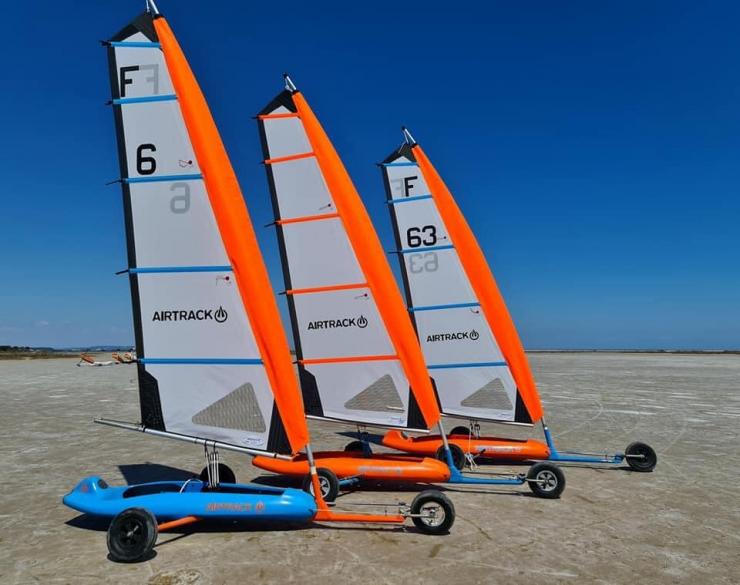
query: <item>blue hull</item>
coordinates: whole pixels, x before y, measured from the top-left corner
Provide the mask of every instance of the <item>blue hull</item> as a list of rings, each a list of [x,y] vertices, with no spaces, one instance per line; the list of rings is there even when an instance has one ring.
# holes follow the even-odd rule
[[[316,504],[311,494],[295,489],[283,489],[251,484],[221,484],[217,490],[207,490],[205,484],[199,480],[154,482],[129,486],[110,487],[96,475],[84,479],[62,499],[65,505],[80,512],[96,516],[112,518],[127,508],[144,508],[153,514],[159,522],[193,516],[206,520],[219,520],[297,522],[310,522],[316,514]]]

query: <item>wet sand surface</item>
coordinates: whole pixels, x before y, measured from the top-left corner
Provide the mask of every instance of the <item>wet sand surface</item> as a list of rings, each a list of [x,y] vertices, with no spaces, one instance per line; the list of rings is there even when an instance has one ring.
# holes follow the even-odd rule
[[[445,491],[455,504],[458,520],[449,536],[425,536],[410,528],[320,527],[275,530],[263,527],[230,531],[222,527],[193,533],[161,534],[153,559],[136,565],[116,564],[106,559],[105,527],[61,505],[61,497],[84,476],[99,475],[112,484],[181,477],[203,467],[200,447],[91,424],[93,416],[138,421],[135,367],[76,368],[72,359],[0,362],[0,450],[4,480],[0,501],[0,583],[142,583],[156,585],[243,583],[371,583],[375,584],[458,583],[740,583],[740,357],[731,355],[535,354],[531,356],[551,429],[560,448],[621,451],[633,440],[646,441],[658,451],[659,463],[654,473],[640,474],[621,468],[566,467],[567,489],[560,500],[535,499],[526,488],[484,489],[451,486]],[[378,490],[351,493],[338,498],[340,508],[358,502],[410,503],[416,493],[391,486]],[[350,427],[311,423],[315,449],[342,448],[350,439],[335,434]],[[221,455],[243,481],[265,476],[244,456],[223,451]],[[540,436],[537,429],[516,429],[516,437]],[[501,467],[495,471],[524,471],[523,467]]]

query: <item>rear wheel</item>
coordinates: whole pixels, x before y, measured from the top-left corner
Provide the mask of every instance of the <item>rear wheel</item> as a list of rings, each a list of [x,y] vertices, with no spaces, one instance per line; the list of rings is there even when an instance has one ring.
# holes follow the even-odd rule
[[[633,442],[627,446],[625,453],[627,462],[631,469],[638,472],[652,472],[657,463],[657,455],[653,449],[647,444],[640,442]]]
[[[455,511],[453,503],[443,494],[436,490],[426,490],[417,495],[414,499],[411,505],[412,520],[415,526],[421,531],[427,534],[437,535],[448,533],[455,520]]]
[[[363,442],[359,440],[349,442],[344,448],[345,453],[346,452],[361,453],[365,450]]]
[[[453,428],[449,435],[462,435],[469,436],[470,434],[470,427],[458,426],[454,428]]]
[[[465,463],[465,455],[462,449],[458,446],[454,444],[449,444],[450,449],[454,465],[459,470],[463,470]],[[437,451],[435,456],[439,460],[447,463],[447,458],[444,444]]]
[[[565,477],[561,469],[557,466],[550,463],[542,462],[534,465],[530,468],[527,477],[529,487],[536,496],[548,499],[558,499],[565,488]]]
[[[142,561],[150,558],[158,533],[157,521],[150,512],[142,508],[129,508],[118,514],[110,524],[107,534],[107,543],[110,559],[116,562],[132,563]]]
[[[336,498],[339,492],[339,481],[335,473],[331,470],[327,468],[318,468],[317,473],[321,490],[321,496],[325,502],[333,502]],[[311,474],[309,473],[305,478],[303,482],[303,490],[315,496]]]
[[[219,483],[236,483],[236,477],[234,471],[229,467],[222,463],[218,463]],[[207,483],[208,481],[208,471],[207,467],[204,467],[199,474],[199,478],[202,482]]]

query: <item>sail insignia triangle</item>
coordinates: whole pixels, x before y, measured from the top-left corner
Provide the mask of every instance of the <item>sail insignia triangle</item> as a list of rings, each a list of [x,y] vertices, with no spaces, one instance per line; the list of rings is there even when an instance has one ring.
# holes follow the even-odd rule
[[[510,399],[500,378],[495,378],[471,394],[461,402],[461,406],[475,408],[480,408],[496,410],[511,410],[513,406]]]
[[[344,407],[351,410],[361,410],[377,412],[382,412],[402,410],[403,406],[400,396],[391,376],[386,374],[378,379],[345,403]]]
[[[192,422],[201,425],[260,433],[264,433],[267,429],[252,383],[245,383],[199,412],[192,417]]]

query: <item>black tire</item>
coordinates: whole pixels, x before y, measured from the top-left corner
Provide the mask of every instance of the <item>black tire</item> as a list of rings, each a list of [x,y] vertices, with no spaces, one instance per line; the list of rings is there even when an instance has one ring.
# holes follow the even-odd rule
[[[458,426],[452,429],[448,436],[457,435],[462,435],[469,436],[470,434],[470,427]]]
[[[631,469],[638,472],[652,472],[657,464],[657,455],[653,449],[647,444],[640,442],[633,442],[626,447],[625,455],[638,455],[642,456],[641,458],[631,457],[626,457],[626,461]]]
[[[327,468],[318,468],[317,473],[321,487],[322,495],[325,502],[334,502],[339,493],[339,481],[335,473],[331,470]],[[314,492],[311,475],[310,472],[304,479],[302,489],[314,496]]]
[[[541,462],[530,467],[527,475],[527,479],[537,481],[528,481],[529,487],[536,496],[547,499],[558,499],[566,486],[565,476],[560,468],[552,463],[545,462]]]
[[[413,515],[412,520],[415,526],[422,532],[433,535],[447,534],[454,523],[455,519],[455,509],[453,503],[444,494],[437,490],[426,490],[417,495],[412,502],[410,510]],[[418,514],[425,514],[425,517],[419,517]]]
[[[365,451],[363,442],[359,440],[354,440],[356,441],[352,441],[345,446],[344,448],[344,452],[361,453]]]
[[[460,471],[464,468],[466,459],[463,450],[458,446],[454,444],[449,444],[450,449],[455,467]],[[447,459],[444,446],[443,444],[436,452],[435,457],[439,460],[447,463]]]
[[[236,483],[236,477],[234,471],[229,467],[222,463],[218,463],[219,479],[219,483]],[[198,477],[202,482],[207,483],[208,481],[208,471],[206,466],[201,471]]]
[[[107,544],[110,559],[116,562],[129,563],[144,561],[151,557],[154,545],[158,535],[158,527],[155,517],[148,511],[142,508],[129,508],[118,514],[111,523],[107,532]]]

